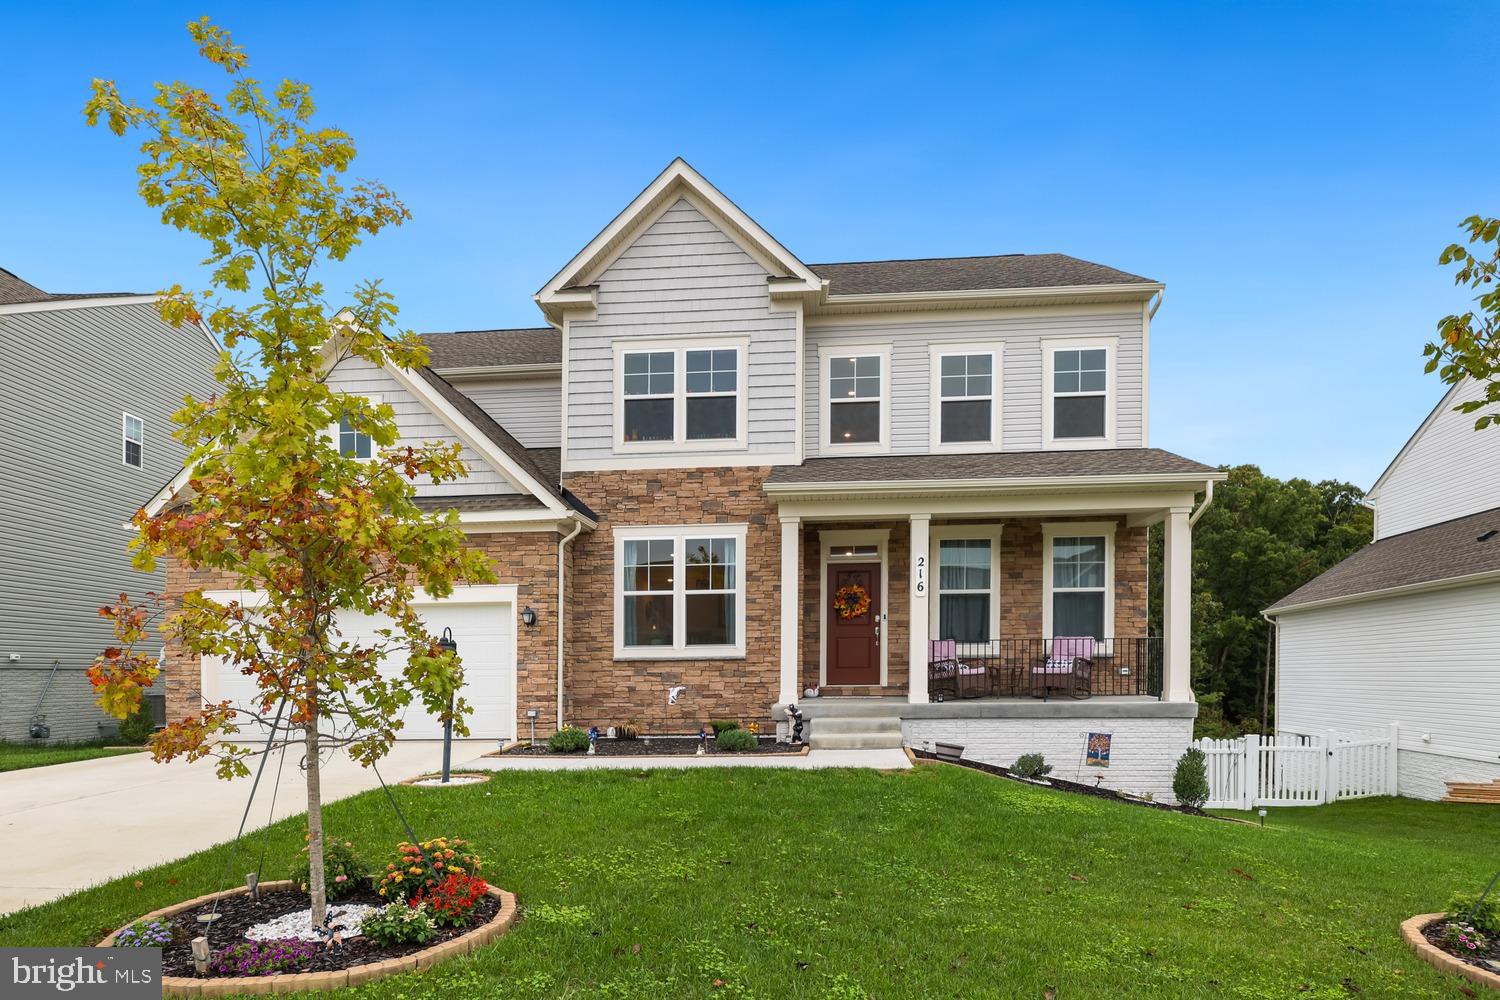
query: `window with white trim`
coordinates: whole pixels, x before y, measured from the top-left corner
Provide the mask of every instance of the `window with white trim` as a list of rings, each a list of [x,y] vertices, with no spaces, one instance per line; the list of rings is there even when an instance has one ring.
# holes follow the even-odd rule
[[[728,349],[686,350],[686,402],[685,406],[686,438],[693,441],[733,439],[737,438],[738,382],[738,350]]]
[[[629,450],[691,450],[742,445],[746,420],[745,376],[746,344],[742,339],[704,341],[700,338],[689,343],[624,345],[617,342],[618,410],[617,443]]]
[[[340,416],[338,436],[339,449],[342,456],[363,459],[370,459],[373,455],[373,443],[369,434],[358,431],[352,424],[348,416]]]
[[[1087,439],[1108,437],[1108,421],[1109,351],[1104,347],[1074,349],[1059,349],[1052,352],[1051,432],[1054,439]]]
[[[882,442],[884,396],[883,392],[884,374],[882,370],[883,356],[875,354],[862,355],[831,356],[827,359],[828,443],[834,445],[878,444]]]
[[[646,442],[669,442],[675,440],[675,351],[628,352],[623,355],[623,383],[624,405],[622,439],[625,443]]]
[[[930,444],[933,451],[962,452],[989,451],[999,446],[1001,421],[1001,371],[1003,344],[934,345],[930,348],[931,396],[929,403],[931,416]]]
[[[741,525],[670,528],[616,528],[617,592],[616,656],[631,657],[744,656],[744,578],[742,567],[746,528]]]
[[[938,542],[938,626],[936,638],[978,643],[991,640],[993,551],[991,538],[944,538]]]
[[[1105,638],[1109,548],[1107,536],[1085,535],[1057,535],[1050,538],[1051,554],[1051,636]]]
[[[127,412],[122,414],[122,461],[125,465],[137,468],[143,468],[144,425],[141,419]]]

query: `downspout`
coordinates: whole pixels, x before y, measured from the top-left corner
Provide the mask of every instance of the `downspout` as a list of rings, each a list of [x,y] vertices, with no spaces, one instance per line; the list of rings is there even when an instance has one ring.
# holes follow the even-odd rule
[[[1190,516],[1189,523],[1190,529],[1194,526],[1206,510],[1211,506],[1214,496],[1214,480],[1206,480],[1206,492],[1204,500]]]
[[[557,624],[556,701],[556,712],[557,728],[561,730],[563,723],[564,701],[564,647],[565,637],[564,628],[565,588],[565,555],[567,546],[583,530],[583,522],[574,518],[574,526],[570,533],[559,540],[557,570]]]

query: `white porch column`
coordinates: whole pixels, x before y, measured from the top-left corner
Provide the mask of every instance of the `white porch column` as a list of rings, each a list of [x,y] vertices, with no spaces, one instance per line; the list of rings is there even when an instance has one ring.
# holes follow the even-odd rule
[[[1164,639],[1163,695],[1165,701],[1184,702],[1192,700],[1190,668],[1191,646],[1190,638],[1191,620],[1192,539],[1188,508],[1171,508],[1164,522],[1163,617]]]
[[[783,704],[795,702],[798,697],[798,671],[800,655],[799,633],[801,568],[800,551],[801,520],[796,517],[781,516],[781,612],[780,631],[781,649],[780,676],[778,700]]]
[[[918,704],[928,702],[928,653],[930,570],[930,514],[911,514],[910,519],[910,544],[908,694],[909,703]]]

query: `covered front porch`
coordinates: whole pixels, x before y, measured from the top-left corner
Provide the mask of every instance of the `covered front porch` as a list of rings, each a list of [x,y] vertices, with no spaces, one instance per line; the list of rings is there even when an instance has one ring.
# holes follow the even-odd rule
[[[990,700],[1192,702],[1189,671],[1191,525],[1196,491],[1212,479],[1201,474],[1043,483],[967,482],[767,482],[780,516],[781,628],[780,706],[805,700],[814,688],[820,697],[882,698],[913,705]],[[1161,576],[1161,628],[1150,628],[1150,580]],[[1147,531],[1162,524],[1164,557],[1152,568]]]

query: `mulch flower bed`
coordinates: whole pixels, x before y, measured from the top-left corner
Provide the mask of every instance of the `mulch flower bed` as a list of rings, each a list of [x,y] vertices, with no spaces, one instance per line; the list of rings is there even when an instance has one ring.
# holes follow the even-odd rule
[[[484,924],[493,919],[500,909],[501,900],[487,895],[478,902],[467,925],[460,928],[439,928],[436,936],[425,943],[381,946],[361,936],[344,941],[340,947],[329,949],[319,945],[313,955],[290,972],[336,971],[400,957],[434,947]],[[306,910],[309,904],[307,895],[299,891],[284,889],[263,892],[259,900],[251,900],[248,895],[228,896],[219,900],[217,911],[219,915],[206,932],[213,955],[245,940],[244,933],[256,925],[288,913]],[[176,931],[173,942],[163,948],[163,975],[193,978],[214,978],[224,974],[212,972],[201,977],[194,968],[190,941],[205,931],[196,916],[214,911],[214,903],[206,903],[168,918]],[[380,907],[389,902],[367,888],[339,899],[335,903],[365,903]]]
[[[654,736],[631,740],[602,737],[596,743],[596,755],[615,757],[656,756],[692,756],[696,754],[700,742],[697,736]],[[716,750],[714,738],[710,737],[707,744],[707,755],[723,757],[794,754],[803,754],[805,746],[801,744],[778,743],[772,736],[760,736],[754,749],[735,752]],[[504,756],[565,757],[580,757],[586,755],[586,750],[569,753],[554,754],[549,752],[544,742],[539,741],[535,746],[522,745],[505,751]]]
[[[1444,917],[1426,924],[1422,929],[1422,935],[1431,945],[1461,961],[1491,973],[1500,973],[1500,936],[1484,935],[1489,939],[1486,947],[1479,949],[1457,948],[1451,947],[1444,941],[1444,928],[1451,922],[1449,918]]]
[[[1044,780],[1046,785],[1061,790],[1164,811],[1169,811],[1210,818],[1223,819],[1204,812],[1184,806],[1146,800],[1100,786],[1071,781],[1048,775]],[[1019,782],[1036,785],[1040,782],[1021,777],[1005,767],[967,759],[955,761],[943,761]],[[912,749],[912,753],[916,758],[932,761],[941,761],[934,752]]]

